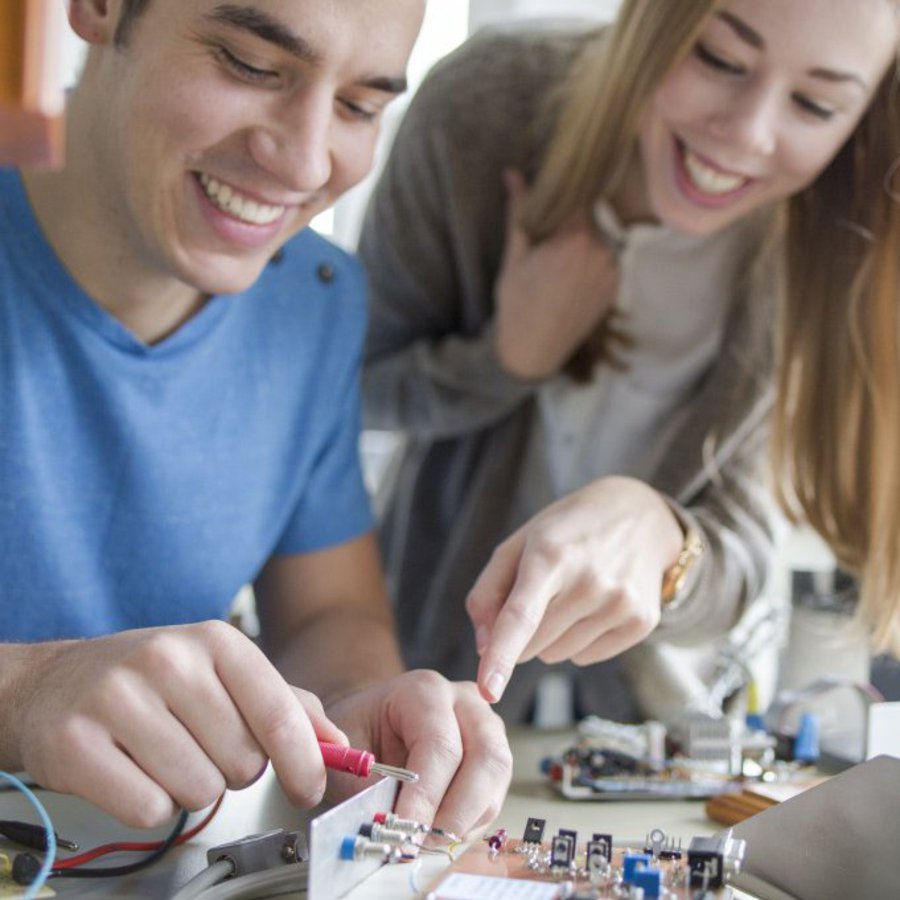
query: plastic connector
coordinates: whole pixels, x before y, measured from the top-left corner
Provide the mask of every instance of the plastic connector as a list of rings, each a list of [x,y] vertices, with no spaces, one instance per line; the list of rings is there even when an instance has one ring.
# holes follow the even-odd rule
[[[12,879],[17,885],[26,886],[31,885],[38,877],[41,871],[42,863],[40,859],[31,853],[25,852],[16,855],[13,861],[11,873]]]
[[[820,755],[819,744],[819,717],[812,713],[803,713],[794,743],[793,756],[797,762],[814,763],[818,760]]]
[[[207,863],[211,866],[220,861],[224,860],[232,863],[233,871],[230,877],[238,877],[279,867],[284,865],[306,861],[309,857],[306,840],[301,832],[287,832],[283,829],[277,829],[269,832],[248,836],[236,841],[214,847],[207,851]]]

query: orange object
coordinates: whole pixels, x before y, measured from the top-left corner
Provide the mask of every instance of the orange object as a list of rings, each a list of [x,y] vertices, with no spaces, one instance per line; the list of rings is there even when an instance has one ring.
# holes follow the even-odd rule
[[[56,0],[4,0],[3,15],[0,19],[0,164],[15,164],[45,167],[62,165],[64,142],[63,118],[65,102],[61,66],[61,47],[65,24],[63,4]]]
[[[705,812],[710,819],[723,825],[730,826],[738,823],[783,801],[790,799],[807,789],[826,781],[825,776],[794,782],[765,783],[756,785],[739,793],[726,793],[712,797],[705,805]]]

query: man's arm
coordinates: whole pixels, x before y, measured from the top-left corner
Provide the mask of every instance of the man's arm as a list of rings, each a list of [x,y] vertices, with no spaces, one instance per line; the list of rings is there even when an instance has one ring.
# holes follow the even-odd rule
[[[371,751],[381,762],[410,768],[420,774],[420,782],[403,786],[398,802],[397,813],[426,822],[435,822],[455,833],[465,834],[487,825],[498,813],[511,776],[512,761],[502,722],[471,683],[454,683],[431,671],[404,672],[373,535],[367,535],[340,546],[310,554],[272,558],[255,584],[264,646],[288,681],[313,690],[322,697],[328,716],[346,733],[352,744]],[[333,773],[328,780],[339,787],[333,793],[347,793],[360,786]]]
[[[394,676],[404,671],[374,535],[368,534],[338,546],[312,553],[272,557],[254,584],[261,629],[261,646],[289,683],[300,685],[318,695],[326,705],[342,696]]]

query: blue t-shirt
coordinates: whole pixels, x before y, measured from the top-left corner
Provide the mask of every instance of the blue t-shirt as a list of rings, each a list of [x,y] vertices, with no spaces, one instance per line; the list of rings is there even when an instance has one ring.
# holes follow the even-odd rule
[[[123,629],[222,618],[240,587],[254,579],[270,555],[310,552],[346,541],[372,528],[371,513],[360,470],[358,376],[365,325],[365,286],[361,268],[352,258],[308,230],[291,240],[251,289],[239,295],[214,297],[173,335],[152,347],[143,343],[79,289],[42,235],[16,170],[0,171],[0,642],[100,635]]]

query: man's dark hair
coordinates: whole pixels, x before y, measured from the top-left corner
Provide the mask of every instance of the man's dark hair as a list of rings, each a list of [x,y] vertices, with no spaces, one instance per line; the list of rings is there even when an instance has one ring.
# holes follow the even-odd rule
[[[115,42],[118,46],[123,46],[127,43],[129,35],[135,21],[141,13],[145,10],[149,3],[149,0],[123,0],[120,19],[114,36]]]

